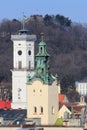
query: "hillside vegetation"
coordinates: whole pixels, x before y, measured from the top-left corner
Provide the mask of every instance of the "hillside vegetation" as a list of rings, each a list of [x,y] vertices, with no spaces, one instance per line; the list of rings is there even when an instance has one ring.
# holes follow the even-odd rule
[[[26,29],[28,29],[30,34],[36,34],[37,36],[37,40],[35,44],[36,46],[36,53],[38,49],[38,47],[37,46],[41,39],[41,35],[40,35],[43,31],[44,35],[44,40],[47,44],[47,48],[48,52],[50,55],[50,72],[54,75],[57,73],[59,75],[60,81],[62,88],[62,92],[67,92],[70,88],[74,87],[74,82],[77,80],[79,80],[87,76],[87,29],[86,25],[84,26],[78,23],[73,23],[70,19],[60,15],[55,15],[57,16],[51,15],[45,15],[44,17],[39,15],[34,15],[29,18],[25,20],[25,25]],[[12,48],[13,45],[11,39],[10,39],[12,34],[17,34],[18,32],[18,30],[20,30],[22,26],[22,22],[19,21],[15,19],[11,20],[5,19],[0,23],[0,81],[4,80],[9,81],[11,81],[11,70],[13,66],[13,46]]]

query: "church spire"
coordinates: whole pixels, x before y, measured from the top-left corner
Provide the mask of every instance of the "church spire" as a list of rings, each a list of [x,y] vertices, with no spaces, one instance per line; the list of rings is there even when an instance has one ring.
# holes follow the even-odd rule
[[[48,83],[48,79],[49,67],[49,56],[50,56],[47,52],[46,48],[46,44],[43,40],[43,36],[42,34],[41,41],[39,44],[39,51],[36,56],[36,77],[41,78],[42,79],[44,83]]]

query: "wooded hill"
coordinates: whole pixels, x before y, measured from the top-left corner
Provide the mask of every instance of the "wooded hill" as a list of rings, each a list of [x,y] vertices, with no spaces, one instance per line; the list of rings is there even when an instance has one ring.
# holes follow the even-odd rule
[[[59,75],[61,86],[62,84],[62,91],[64,92],[71,88],[71,86],[73,87],[76,80],[79,80],[87,76],[87,27],[86,25],[84,26],[78,23],[73,23],[70,19],[60,15],[55,15],[57,16],[51,15],[45,15],[44,17],[39,15],[34,15],[29,18],[25,20],[25,25],[26,29],[28,29],[30,34],[36,34],[37,36],[37,40],[35,44],[36,46],[36,53],[37,51],[37,46],[41,39],[41,35],[40,35],[43,31],[44,35],[44,40],[47,44],[47,48],[48,52],[50,55],[50,72],[54,75],[57,73]],[[22,27],[22,22],[21,22],[16,19],[11,20],[5,19],[2,20],[0,24],[0,81],[4,80],[9,81],[11,81],[11,73],[10,69],[12,69],[13,65],[13,51],[12,47],[13,45],[11,39],[10,39],[12,34],[17,34],[18,32]]]

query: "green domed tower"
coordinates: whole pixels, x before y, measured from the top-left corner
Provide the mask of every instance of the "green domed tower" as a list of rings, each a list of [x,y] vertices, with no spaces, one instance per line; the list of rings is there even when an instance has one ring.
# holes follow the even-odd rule
[[[49,56],[51,56],[47,53],[46,48],[46,43],[42,40],[39,44],[39,51],[36,56],[36,77],[41,78],[41,81],[42,79],[44,83],[48,83],[49,77],[49,73],[48,75],[49,71]]]
[[[45,84],[52,85],[52,84],[54,80],[58,80],[57,76],[54,77],[51,73],[50,75],[49,68],[49,58],[50,56],[47,52],[46,48],[46,44],[43,40],[42,38],[42,40],[39,44],[39,50],[37,54],[36,53],[35,62],[35,74],[32,78],[29,74],[27,78],[27,83],[30,84],[36,79],[38,79],[42,81],[44,85]]]

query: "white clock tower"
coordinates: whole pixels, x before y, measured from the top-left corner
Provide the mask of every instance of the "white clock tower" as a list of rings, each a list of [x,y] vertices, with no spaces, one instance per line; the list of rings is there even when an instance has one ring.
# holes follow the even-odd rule
[[[13,35],[12,34],[11,39],[13,42],[13,62],[12,79],[12,108],[15,109],[21,108],[22,109],[26,109],[27,101],[26,95],[27,89],[26,90],[27,76],[30,75],[32,77],[34,75],[35,63],[34,58],[35,60],[34,53],[34,45],[35,47],[34,43],[36,39],[36,35],[29,35],[27,30],[23,30],[25,29],[21,30],[20,30],[18,35]]]

